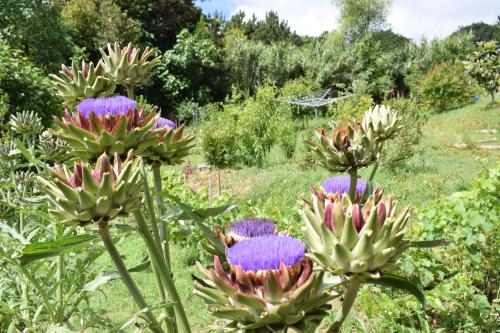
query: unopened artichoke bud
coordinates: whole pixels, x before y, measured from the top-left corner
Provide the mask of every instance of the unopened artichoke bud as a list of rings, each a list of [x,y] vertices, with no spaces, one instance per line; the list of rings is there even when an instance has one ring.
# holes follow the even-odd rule
[[[16,171],[15,174],[15,183],[19,192],[23,193],[27,191],[32,191],[35,179],[35,173],[31,171]]]
[[[330,306],[328,302],[337,296],[331,285],[324,282],[322,273],[313,273],[313,263],[304,256],[306,248],[302,242],[289,236],[268,235],[246,239],[227,249],[227,257],[231,271],[225,272],[218,256],[214,258],[214,269],[209,270],[198,264],[206,279],[195,279],[195,293],[206,301],[209,311],[217,317],[226,320],[224,327],[227,331],[250,332],[283,332],[289,328],[302,332],[312,332],[327,314]]]
[[[391,270],[396,266],[396,262],[403,251],[407,249],[409,242],[403,239],[407,222],[409,218],[408,207],[396,214],[396,203],[391,197],[383,198],[380,191],[376,191],[366,202],[363,207],[356,203],[352,203],[347,194],[325,197],[314,193],[312,202],[303,201],[303,208],[299,212],[305,224],[303,228],[305,238],[311,253],[307,255],[316,263],[325,269],[335,274],[360,273],[373,276],[381,271]]]
[[[45,131],[39,136],[39,140],[38,147],[41,154],[41,158],[47,161],[52,161],[57,163],[65,161],[68,157],[69,145],[64,141],[56,137],[49,131]]]
[[[155,144],[151,145],[146,149],[138,153],[144,160],[148,164],[156,164],[175,165],[183,163],[185,158],[194,146],[194,135],[183,136],[184,127],[183,125],[177,128],[173,122],[165,118],[160,117],[157,122],[153,127],[155,130],[159,130]]]
[[[332,124],[332,134],[328,135],[325,129],[318,129],[316,133],[320,143],[307,140],[303,142],[319,156],[321,165],[326,169],[332,172],[340,172],[348,171],[365,167],[375,162],[382,147],[381,143],[375,140],[370,139],[364,129],[357,123],[345,123],[340,126]]]
[[[127,87],[133,87],[140,86],[148,82],[152,75],[154,67],[160,63],[161,56],[151,59],[150,58],[153,52],[153,50],[148,47],[140,54],[140,49],[134,48],[130,42],[126,47],[120,48],[119,44],[115,42],[115,45],[108,44],[107,49],[108,53],[107,55],[104,49],[100,49],[104,71],[106,76],[111,79],[117,84]]]
[[[229,247],[245,239],[263,236],[268,235],[272,235],[276,234],[276,226],[274,221],[268,219],[260,218],[246,218],[234,221],[226,227],[226,231],[224,235],[220,230],[217,230],[217,234],[220,240],[228,247]]]
[[[16,115],[11,115],[9,123],[12,131],[21,135],[34,135],[38,134],[43,130],[43,126],[41,122],[41,118],[33,111],[23,111],[15,114]]]
[[[158,116],[155,108],[145,116],[144,108],[137,110],[135,101],[122,96],[105,98],[87,99],[77,106],[77,114],[73,116],[69,111],[65,109],[65,116],[61,119],[55,118],[56,123],[60,126],[60,130],[51,132],[70,145],[69,154],[83,161],[94,161],[104,153],[111,157],[116,153],[124,159],[129,150],[134,149],[135,154],[139,155],[152,145],[157,145],[158,136],[162,129],[152,127],[157,122]]]
[[[21,153],[17,147],[15,141],[11,140],[7,140],[1,143],[0,144],[0,156],[2,161],[12,161],[18,158],[21,154]]]
[[[377,105],[373,108],[370,108],[364,115],[362,120],[361,125],[369,137],[378,140],[382,141],[394,138],[398,132],[403,128],[399,123],[399,119],[396,111],[392,110],[388,107]]]
[[[63,100],[63,104],[70,107],[73,107],[80,102],[88,98],[93,98],[110,96],[115,92],[116,86],[112,80],[104,76],[102,65],[99,63],[95,67],[93,62],[87,63],[82,61],[81,69],[76,62],[73,62],[70,69],[63,65],[59,76],[52,74],[49,76],[53,80],[57,90],[57,95]]]
[[[134,159],[131,150],[123,164],[120,158],[116,153],[113,165],[106,154],[102,154],[97,161],[94,169],[89,163],[74,163],[73,173],[65,166],[56,166],[50,169],[53,177],[51,181],[38,177],[39,182],[53,204],[55,208],[49,211],[59,218],[63,224],[84,226],[88,224],[103,222],[108,222],[119,216],[126,216],[130,213],[142,207],[141,179],[139,165],[140,159]]]

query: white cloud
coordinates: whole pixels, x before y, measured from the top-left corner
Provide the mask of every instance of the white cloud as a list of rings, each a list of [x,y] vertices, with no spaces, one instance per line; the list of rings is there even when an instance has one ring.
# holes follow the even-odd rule
[[[394,31],[416,40],[418,40],[423,36],[430,38],[437,37],[443,37],[453,32],[461,25],[467,25],[474,22],[483,21],[489,23],[495,22],[497,17],[500,13],[500,1],[490,0],[394,0],[388,19],[390,25]],[[338,28],[338,11],[331,0],[212,0],[215,6],[218,2],[231,3],[232,13],[242,10],[247,14],[247,18],[254,14],[260,19],[264,18],[266,12],[272,10],[277,12],[281,19],[287,20],[291,29],[302,35],[318,36],[323,32]]]
[[[337,27],[337,10],[330,0],[311,0],[307,1],[301,0],[242,0],[238,1],[234,1],[236,8],[231,14],[241,10],[245,12],[248,19],[254,13],[257,18],[261,19],[265,17],[265,13],[271,10],[277,12],[280,18],[287,20],[291,30],[301,35],[319,36],[323,31],[329,31]]]

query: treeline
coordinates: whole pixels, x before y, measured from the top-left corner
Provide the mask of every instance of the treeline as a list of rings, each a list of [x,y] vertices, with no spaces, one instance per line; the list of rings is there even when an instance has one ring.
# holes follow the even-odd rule
[[[246,96],[254,96],[259,86],[269,83],[279,88],[292,79],[307,81],[309,85],[341,92],[347,90],[363,95],[370,95],[376,102],[392,95],[407,95],[417,92],[416,86],[426,72],[439,63],[465,59],[473,51],[476,41],[500,40],[500,23],[490,24],[479,22],[460,28],[449,37],[438,40],[423,40],[417,43],[390,30],[386,22],[391,2],[386,0],[354,1],[336,0],[340,10],[340,28],[317,37],[299,36],[274,12],[268,12],[262,21],[239,12],[227,19],[220,14],[205,16],[192,1],[170,0],[4,0],[0,10],[0,36],[4,45],[0,47],[0,117],[27,108],[39,108],[38,113],[50,114],[57,112],[46,76],[59,70],[61,63],[69,64],[83,60],[96,62],[100,55],[98,49],[116,41],[124,45],[130,42],[139,47],[153,46],[163,57],[152,83],[138,92],[150,102],[159,105],[165,113],[190,121],[199,106],[224,100],[237,90]],[[20,91],[27,95],[20,100],[15,96]]]

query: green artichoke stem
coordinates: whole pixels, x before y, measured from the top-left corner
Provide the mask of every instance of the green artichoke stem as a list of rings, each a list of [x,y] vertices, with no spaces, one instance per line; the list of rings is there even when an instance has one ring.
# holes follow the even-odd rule
[[[153,231],[153,236],[157,247],[161,247],[161,242],[158,227],[158,223],[154,209],[146,171],[143,164],[142,159],[140,164],[144,190],[144,195],[146,206],[148,210]],[[157,267],[153,265],[153,270],[162,302],[165,303],[165,310],[170,320],[167,321],[167,332],[171,333],[175,333],[177,331],[175,325],[175,314],[174,310],[172,306],[167,304],[167,300],[164,288],[162,284],[160,275]]]
[[[349,196],[352,202],[355,202],[356,191],[357,179],[357,170],[356,168],[352,168],[349,173],[350,177],[350,183],[349,192]]]
[[[363,277],[360,275],[354,275],[350,280],[347,288],[344,293],[342,302],[341,307],[338,312],[334,321],[330,328],[327,331],[327,333],[335,333],[340,332],[340,328],[347,317],[352,307],[355,300],[360,287],[363,281]]]
[[[126,86],[127,94],[130,99],[134,99],[134,86]]]
[[[56,275],[57,283],[56,297],[57,303],[57,318],[59,323],[62,323],[64,320],[64,268],[64,255],[60,254],[57,258],[57,271]]]
[[[377,160],[374,165],[372,169],[369,177],[367,182],[370,183],[372,182],[377,171],[378,169],[379,163]],[[369,186],[366,186],[363,192],[361,202],[364,203],[368,196],[368,194]]]
[[[157,207],[161,216],[165,214],[165,209],[163,201],[162,194],[161,169],[161,164],[154,163],[152,167],[154,184],[156,195],[156,199]],[[159,230],[162,247],[161,246],[168,270],[171,271],[171,266],[169,246],[169,234],[164,221],[160,221]]]
[[[146,302],[137,286],[133,280],[122,259],[112,240],[107,222],[101,222],[98,224],[99,228],[99,233],[102,240],[124,283],[140,309],[143,310],[145,316],[150,322],[150,329],[156,333],[164,333],[152,311],[148,307]]]
[[[148,228],[144,214],[141,210],[137,210],[133,212],[133,214],[136,220],[139,232],[143,236],[151,256],[153,263],[159,270],[160,275],[163,284],[167,290],[174,304],[174,308],[178,318],[178,322],[182,333],[191,333],[191,331],[187,317],[181,301],[170,272],[167,266],[160,248],[156,244]]]

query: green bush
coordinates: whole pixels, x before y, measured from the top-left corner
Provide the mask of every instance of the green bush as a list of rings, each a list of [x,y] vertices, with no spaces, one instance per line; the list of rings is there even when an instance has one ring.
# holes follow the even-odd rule
[[[210,164],[218,168],[224,168],[234,166],[238,161],[238,135],[236,131],[236,121],[229,113],[223,112],[218,112],[208,121],[204,121],[202,129],[203,133],[202,144],[205,161]]]
[[[411,158],[416,153],[422,134],[421,130],[428,118],[428,110],[423,106],[418,104],[415,99],[399,98],[387,100],[384,104],[392,108],[397,111],[400,118],[400,122],[403,127],[394,140],[389,140],[384,149],[381,159],[382,163],[391,167],[397,166]]]
[[[41,69],[36,67],[26,58],[16,51],[5,45],[0,45],[0,86],[0,91],[3,91],[3,97],[4,104],[8,102],[8,110],[0,122],[5,122],[11,114],[26,110],[33,111],[41,117],[45,125],[49,124],[53,115],[61,114],[62,108],[51,82]]]
[[[353,118],[358,119],[370,108],[375,104],[372,97],[365,95],[357,96],[356,94],[355,96],[345,99],[340,100],[336,103],[330,105],[328,111],[331,116],[336,120],[340,120],[349,119]]]
[[[463,105],[471,101],[471,97],[478,92],[477,85],[467,73],[463,64],[457,62],[453,63],[448,63],[444,62],[436,65],[420,79],[416,88],[417,96],[422,103],[431,108],[439,110]]]

